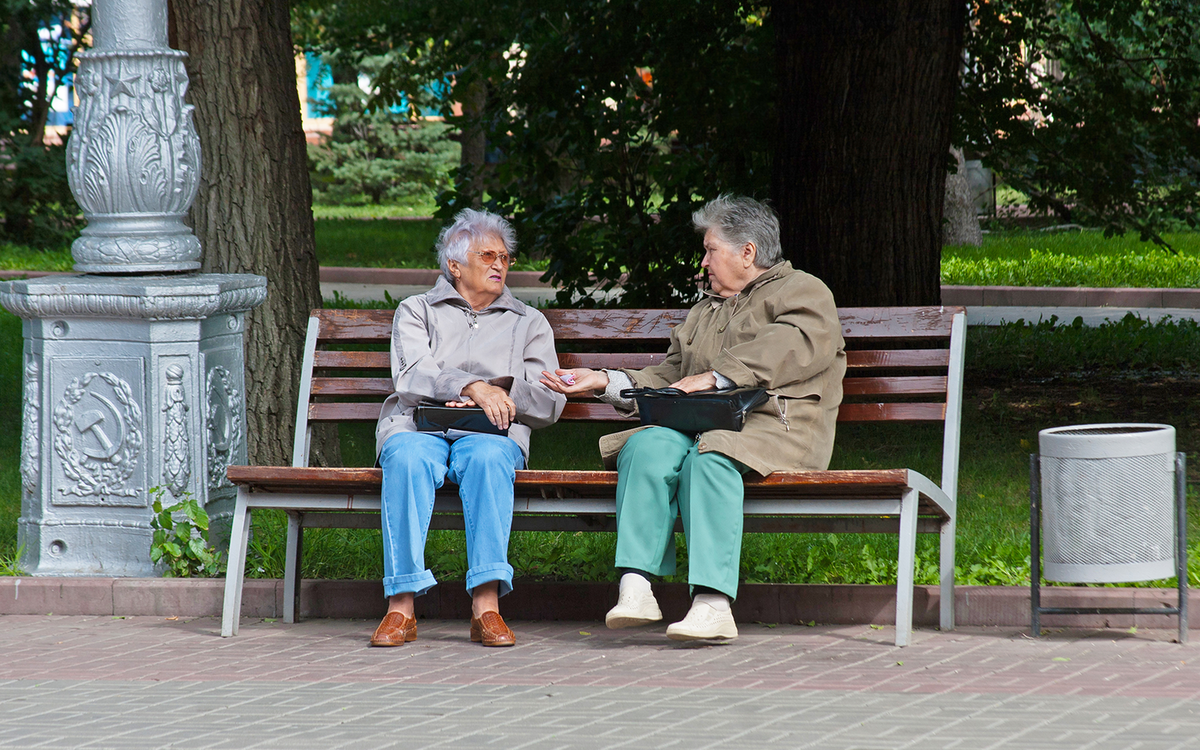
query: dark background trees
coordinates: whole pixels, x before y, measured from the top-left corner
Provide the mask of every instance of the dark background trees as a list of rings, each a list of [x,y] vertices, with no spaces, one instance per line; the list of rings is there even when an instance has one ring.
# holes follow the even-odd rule
[[[1200,5],[1192,0],[1058,0],[1001,0],[975,5],[966,41],[969,57],[963,76],[963,94],[957,114],[962,143],[975,150],[1010,185],[1029,195],[1031,208],[1052,210],[1061,221],[1103,227],[1108,234],[1133,230],[1147,240],[1173,228],[1197,226],[1196,206],[1200,204]]]

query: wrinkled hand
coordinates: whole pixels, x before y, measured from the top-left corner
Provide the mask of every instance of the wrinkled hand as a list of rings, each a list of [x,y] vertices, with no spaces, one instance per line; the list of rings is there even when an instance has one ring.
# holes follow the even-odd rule
[[[573,369],[558,369],[553,373],[543,370],[540,382],[552,390],[562,394],[569,395],[591,391],[602,392],[608,387],[609,379],[605,371],[598,371],[585,368],[575,368]]]
[[[677,388],[687,393],[715,389],[717,386],[717,381],[712,371],[707,371],[700,374],[688,376],[672,384],[668,387]]]
[[[468,399],[460,402],[448,402],[448,405],[461,405],[465,406],[476,405],[482,408],[489,421],[499,429],[507,429],[517,416],[515,405],[508,393],[503,389],[480,380],[471,383],[462,389],[462,395]]]

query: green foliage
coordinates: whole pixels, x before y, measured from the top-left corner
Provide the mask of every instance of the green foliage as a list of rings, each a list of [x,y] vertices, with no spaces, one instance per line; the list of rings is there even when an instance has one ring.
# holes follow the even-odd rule
[[[662,0],[501,0],[485,3],[426,0],[399,5],[383,2],[329,3],[313,1],[299,10],[301,37],[318,48],[389,56],[374,81],[379,104],[435,104],[464,135],[483,133],[491,163],[466,165],[455,172],[455,185],[439,197],[441,219],[481,200],[487,208],[513,217],[524,243],[549,257],[548,277],[561,283],[563,302],[594,285],[609,290],[623,277],[622,304],[637,306],[681,305],[696,298],[695,275],[702,249],[690,226],[691,211],[724,190],[765,197],[769,185],[774,86],[773,32],[768,15],[759,5],[733,0],[684,4]],[[485,91],[480,109],[455,116],[451,104],[479,86]],[[454,88],[443,85],[453,74]]]
[[[997,169],[1005,183],[1029,195],[1031,208],[1052,210],[1063,219],[1105,228],[1107,234],[1136,230],[1142,238],[1162,242],[1162,232],[1182,225],[1197,226],[1195,207],[1200,186],[1200,8],[1193,0],[997,0],[973,4],[966,42],[970,60],[964,68],[955,139],[982,153],[985,165]]]
[[[66,175],[64,146],[43,145],[48,107],[64,77],[73,74],[77,66],[77,55],[90,26],[89,9],[66,0],[0,0],[0,37],[13,46],[0,55],[0,240],[40,248],[58,248],[73,241],[82,227],[82,217],[70,193]]]
[[[16,243],[34,248],[59,249],[70,244],[85,224],[70,192],[65,169],[65,147],[27,144],[16,128],[6,128],[0,123],[0,140],[10,139],[0,145],[0,241]]]
[[[428,201],[450,184],[449,172],[459,162],[458,145],[447,138],[448,126],[437,122],[424,122],[410,117],[407,112],[379,106],[368,109],[368,95],[359,85],[355,74],[350,82],[335,84],[329,91],[331,106],[327,114],[335,117],[331,135],[319,144],[310,144],[308,148],[315,202],[334,204],[392,203],[399,201]],[[359,64],[368,71],[376,70],[381,63],[380,58],[365,58]]]
[[[151,489],[153,515],[151,519],[153,534],[150,552],[151,561],[164,566],[163,577],[215,577],[222,573],[221,554],[208,543],[209,520],[207,513],[191,493],[185,493],[183,498],[173,505],[164,506],[162,500],[165,490],[159,486]]]

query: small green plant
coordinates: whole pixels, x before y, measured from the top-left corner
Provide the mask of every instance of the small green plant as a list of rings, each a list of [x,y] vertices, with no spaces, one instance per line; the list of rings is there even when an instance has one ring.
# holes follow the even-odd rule
[[[170,506],[164,506],[162,501],[163,487],[151,488],[154,515],[150,525],[154,529],[150,555],[152,562],[164,564],[164,577],[216,577],[222,572],[221,554],[208,543],[209,518],[206,512],[191,493],[185,493],[180,501]]]
[[[23,552],[24,546],[18,548],[10,556],[4,552],[0,552],[0,576],[21,576],[25,575],[24,571],[19,567],[19,562]]]

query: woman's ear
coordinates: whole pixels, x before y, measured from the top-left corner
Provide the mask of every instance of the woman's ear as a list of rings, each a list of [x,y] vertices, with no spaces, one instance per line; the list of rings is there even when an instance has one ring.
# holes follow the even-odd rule
[[[754,242],[746,242],[742,249],[741,255],[744,267],[747,268],[753,266],[756,259],[757,248]]]
[[[447,265],[451,275],[457,280],[461,278],[461,267],[457,260],[449,260]]]

